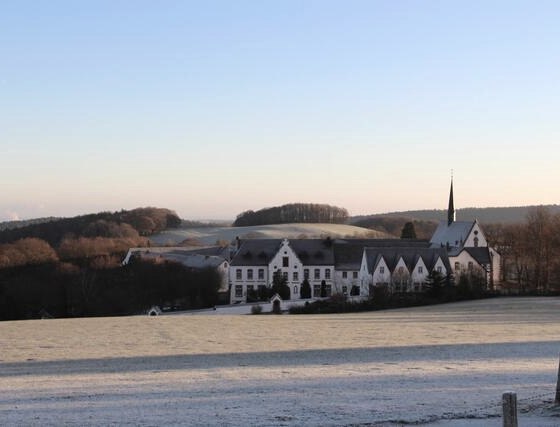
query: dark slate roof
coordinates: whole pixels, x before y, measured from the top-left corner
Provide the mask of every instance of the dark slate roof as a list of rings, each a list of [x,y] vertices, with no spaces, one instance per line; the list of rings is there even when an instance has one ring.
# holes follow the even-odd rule
[[[233,266],[264,266],[269,264],[272,259],[277,253],[282,243],[282,239],[251,239],[247,240],[242,240],[240,248],[232,259],[230,265]]]
[[[329,239],[295,239],[289,240],[289,244],[296,254],[303,265],[334,265],[334,241]]]
[[[182,253],[195,254],[213,256],[219,256],[225,258],[227,258],[229,254],[229,247],[212,246],[214,247],[207,247],[184,250],[182,249],[174,249],[169,253],[175,253],[175,251]]]
[[[487,264],[491,264],[491,257],[490,253],[489,248],[485,247],[470,247],[463,249],[466,251],[480,264],[482,265]]]
[[[377,266],[383,257],[390,271],[393,272],[399,260],[403,259],[408,269],[411,270],[415,267],[420,257],[430,272],[439,258],[441,258],[447,270],[451,270],[447,253],[444,248],[401,247],[386,247],[366,248],[366,249],[366,256],[369,272],[373,271]]]
[[[337,239],[333,240],[335,244],[339,244],[360,245],[363,247],[430,247],[430,242],[426,240],[418,239],[399,239],[396,238],[392,239]]]
[[[451,247],[462,247],[465,240],[475,224],[475,221],[456,221],[448,225],[447,221],[441,221],[433,235],[430,241],[433,247],[439,246],[444,248],[447,244]]]
[[[334,250],[335,268],[338,270],[359,270],[360,268],[364,250],[364,244],[347,243],[341,244],[337,242],[334,246]]]
[[[190,254],[178,251],[174,252],[166,252],[158,254],[156,253],[144,253],[141,257],[150,258],[161,258],[170,261],[178,262],[187,267],[198,269],[206,268],[210,267],[215,268],[219,266],[227,260],[222,257],[196,254],[194,253]]]
[[[361,264],[364,248],[393,248],[400,247],[409,248],[413,247],[422,248],[428,248],[430,245],[429,241],[417,239],[336,239],[334,242],[335,265],[337,270],[359,270]]]

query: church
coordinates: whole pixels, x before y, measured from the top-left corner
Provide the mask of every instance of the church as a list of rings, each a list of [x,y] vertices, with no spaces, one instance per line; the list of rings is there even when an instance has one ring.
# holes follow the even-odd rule
[[[448,216],[447,221],[441,221],[430,241],[432,247],[441,247],[447,250],[450,263],[453,268],[453,273],[456,279],[462,274],[478,274],[482,276],[489,289],[493,289],[500,281],[500,255],[494,248],[490,247],[478,221],[456,221],[453,196],[453,182],[451,182],[448,209]]]

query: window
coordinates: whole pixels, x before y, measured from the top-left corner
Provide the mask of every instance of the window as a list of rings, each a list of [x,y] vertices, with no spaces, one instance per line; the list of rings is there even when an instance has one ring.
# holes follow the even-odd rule
[[[440,273],[442,273],[442,267],[440,266],[437,267],[437,272]]]
[[[473,269],[473,262],[468,262],[468,269],[471,270]]]
[[[314,269],[314,279],[318,280],[319,278],[320,280],[320,269]]]
[[[297,294],[298,296],[298,286],[294,286],[293,289],[293,296],[294,298]]]
[[[353,279],[357,279],[358,277],[358,273],[359,272],[355,271],[353,273]]]
[[[474,239],[474,246],[477,247],[479,246],[479,239],[480,238],[476,237]]]
[[[398,274],[402,274],[400,275],[404,274],[404,267],[400,266],[398,269]]]
[[[293,273],[293,281],[298,281],[298,272],[296,271],[294,272]]]
[[[304,279],[309,279],[309,269],[304,269]]]
[[[241,285],[236,285],[235,288],[235,297],[237,297],[238,298],[243,296],[243,286]]]
[[[285,267],[289,267],[289,257],[283,257],[282,262],[282,266]]]
[[[347,286],[342,286],[342,291],[343,295],[347,295]]]
[[[258,272],[258,280],[264,280],[264,269],[259,269]]]
[[[461,268],[460,262],[455,262],[455,266],[454,267],[456,271],[459,271]]]
[[[249,280],[253,280],[253,269],[248,269],[247,272],[247,279]]]
[[[423,273],[423,268],[424,267],[420,266],[418,268],[418,273]]]
[[[325,271],[325,279],[330,279],[331,277],[331,270],[327,268]]]
[[[282,275],[283,279],[287,281],[288,279],[288,272],[283,272]]]
[[[414,285],[414,290],[415,292],[419,292],[421,289],[421,284],[419,282],[415,282]]]
[[[242,280],[242,270],[240,269],[236,269],[236,280]]]
[[[348,272],[344,271],[342,273],[342,278],[345,279],[347,278],[347,273]]]
[[[380,274],[384,274],[385,270],[384,271],[384,266],[380,266],[382,267],[379,267],[379,270]]]
[[[321,285],[314,285],[313,288],[313,297],[320,297],[321,289]]]

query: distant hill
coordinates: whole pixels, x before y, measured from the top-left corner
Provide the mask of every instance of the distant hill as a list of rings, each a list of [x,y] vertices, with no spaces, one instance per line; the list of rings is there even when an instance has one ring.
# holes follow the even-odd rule
[[[150,241],[155,245],[213,245],[217,243],[230,243],[237,237],[242,239],[255,238],[317,238],[329,236],[333,238],[388,238],[393,236],[374,230],[343,224],[284,224],[238,227],[213,227],[177,228],[163,231],[150,237]]]
[[[148,236],[166,229],[181,226],[181,220],[174,211],[168,209],[151,207],[144,208],[137,208],[129,211],[103,212],[67,218],[55,218],[47,221],[39,220],[26,221],[16,227],[0,229],[0,243],[11,243],[21,239],[30,238],[36,238],[44,240],[54,247],[59,245],[65,237],[85,237],[89,238],[102,237],[111,238],[115,237]]]
[[[537,207],[535,204],[530,206],[508,207],[465,208],[456,210],[456,216],[458,220],[473,220],[477,219],[479,222],[488,224],[493,223],[509,223],[524,222],[529,211]],[[349,223],[354,224],[358,224],[362,223],[366,220],[370,220],[374,218],[393,218],[397,217],[403,219],[422,221],[429,221],[438,222],[447,218],[447,210],[443,209],[439,210],[418,210],[394,212],[379,214],[356,216],[350,218]],[[553,213],[560,213],[560,205],[555,204],[553,205],[544,205]]]

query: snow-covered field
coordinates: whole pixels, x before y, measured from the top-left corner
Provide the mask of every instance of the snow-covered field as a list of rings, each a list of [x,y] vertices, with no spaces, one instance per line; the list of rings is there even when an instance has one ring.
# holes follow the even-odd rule
[[[187,240],[194,240],[204,245],[214,245],[218,240],[233,241],[236,237],[245,238],[296,238],[305,236],[309,238],[327,236],[334,237],[355,237],[382,238],[391,236],[387,234],[364,228],[344,224],[299,223],[295,224],[285,224],[239,227],[204,227],[169,229],[150,237],[151,242],[157,245],[175,245]]]
[[[315,316],[164,316],[0,322],[0,425],[125,425],[154,426],[165,425],[284,426],[392,425],[416,423],[438,426],[501,426],[500,403],[502,392],[512,390],[518,393],[521,426],[559,426],[560,413],[552,408],[560,352],[560,298],[507,298],[382,312]]]

